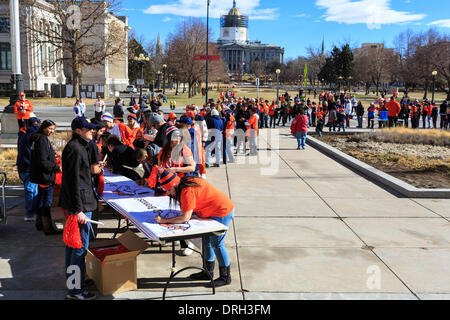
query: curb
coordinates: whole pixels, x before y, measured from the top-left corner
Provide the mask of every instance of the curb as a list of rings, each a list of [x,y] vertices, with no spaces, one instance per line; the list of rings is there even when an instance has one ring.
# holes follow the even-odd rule
[[[311,146],[327,155],[328,156],[336,160],[345,164],[350,167],[382,184],[387,186],[405,196],[409,198],[425,198],[446,199],[450,199],[450,189],[419,189],[401,180],[379,170],[371,166],[348,155],[341,151],[310,136],[308,136],[307,143]]]

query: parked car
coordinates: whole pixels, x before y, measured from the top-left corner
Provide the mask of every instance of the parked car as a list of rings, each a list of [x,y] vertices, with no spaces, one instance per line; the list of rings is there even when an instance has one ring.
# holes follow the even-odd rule
[[[133,85],[129,85],[125,90],[126,93],[137,93],[137,88]]]

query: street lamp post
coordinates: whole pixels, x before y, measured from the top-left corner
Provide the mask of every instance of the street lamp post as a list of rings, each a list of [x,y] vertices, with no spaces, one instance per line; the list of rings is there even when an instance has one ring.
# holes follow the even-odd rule
[[[322,92],[324,89],[324,79],[322,79]]]
[[[344,77],[340,76],[338,77],[339,87],[339,94],[341,91],[341,85],[343,78]]]
[[[279,76],[281,72],[281,70],[279,69],[276,70],[277,80],[277,106],[279,103]]]
[[[165,83],[166,73],[167,65],[165,64],[162,65],[163,71],[163,93],[165,96]]]
[[[436,77],[438,73],[437,71],[433,71],[432,74],[433,85],[432,98],[432,105],[434,105],[435,91],[435,83]]]
[[[158,91],[162,90],[161,89],[161,83],[160,78],[162,73],[161,71],[157,71],[156,73],[158,78]]]
[[[352,78],[353,80],[352,76],[350,76],[348,77],[349,83],[349,90],[351,94],[352,88]]]
[[[133,59],[140,65],[140,80],[142,81],[140,85],[140,95],[139,99],[140,101],[142,100],[143,90],[144,82],[143,84],[144,76],[143,72],[144,66],[144,64],[150,61],[150,59],[149,57],[145,57],[144,54],[141,53],[139,56],[135,56]]]

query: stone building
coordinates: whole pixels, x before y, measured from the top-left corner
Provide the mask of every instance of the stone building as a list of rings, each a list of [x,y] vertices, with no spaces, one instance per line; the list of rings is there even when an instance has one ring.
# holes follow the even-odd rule
[[[54,63],[68,53],[57,50],[50,44],[40,44],[32,43],[37,35],[32,35],[30,30],[37,30],[44,35],[61,31],[61,27],[52,12],[52,1],[36,0],[19,0],[20,9],[21,53],[22,69],[25,91],[29,92],[50,91],[52,84],[59,84],[58,80],[65,84],[70,83],[72,72],[70,63]],[[82,75],[81,80],[82,85],[91,86],[100,86],[107,96],[124,89],[128,84],[128,49],[125,45],[123,58],[106,58],[104,63],[93,66],[83,66],[81,71]],[[10,12],[9,0],[0,0],[0,90],[8,90],[12,73],[11,58]],[[104,26],[108,26],[111,22],[122,24],[126,30],[123,34],[124,39],[128,39],[128,22],[127,17],[119,17],[109,14]],[[91,41],[100,41],[107,36],[108,28],[104,27],[96,31],[97,36]]]
[[[256,60],[263,62],[269,62],[275,60],[280,63],[284,63],[284,48],[271,44],[263,44],[260,42],[251,42],[249,39],[249,20],[247,16],[242,15],[236,5],[236,1],[233,1],[233,7],[227,15],[222,16],[221,21],[221,27],[220,36],[218,40],[218,44],[222,59],[226,64],[229,74],[246,74],[250,73],[250,64]]]

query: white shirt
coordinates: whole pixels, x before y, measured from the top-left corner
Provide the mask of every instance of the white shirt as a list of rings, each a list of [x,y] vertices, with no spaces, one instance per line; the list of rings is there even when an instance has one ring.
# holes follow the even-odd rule
[[[86,106],[84,102],[80,102],[79,104],[80,110],[83,115],[85,115],[86,111]]]
[[[345,114],[347,115],[351,114],[352,110],[352,106],[350,102],[347,102],[345,105]]]
[[[106,108],[105,105],[105,104],[102,100],[98,101],[98,99],[94,104],[94,108],[95,112],[102,113],[104,113]]]

